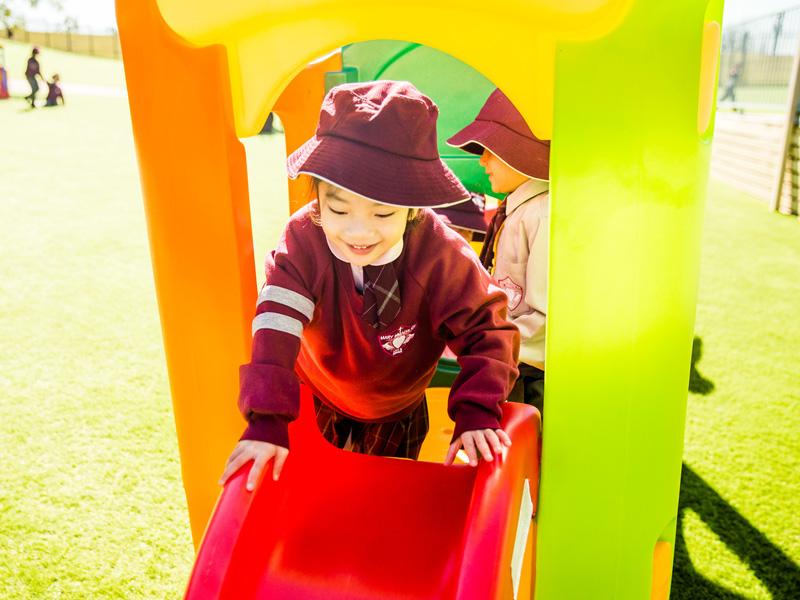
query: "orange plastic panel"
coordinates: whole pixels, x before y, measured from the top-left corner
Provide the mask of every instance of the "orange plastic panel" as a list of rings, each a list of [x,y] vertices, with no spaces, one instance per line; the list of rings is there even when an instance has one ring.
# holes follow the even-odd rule
[[[117,8],[144,203],[182,467],[194,543],[198,543],[220,491],[216,481],[244,426],[236,404],[239,365],[249,361],[251,338],[250,326],[256,301],[256,283],[245,152],[235,133],[227,49],[220,45],[199,48],[179,38],[165,25],[154,0],[118,3]],[[313,133],[324,93],[322,75],[326,69],[340,69],[340,57],[333,56],[300,72],[295,81],[287,82],[275,110],[294,133],[287,132],[287,144],[298,145]],[[302,185],[290,189],[296,206],[301,201]],[[179,92],[186,102],[167,96]]]
[[[226,51],[221,45],[199,48],[177,37],[164,23],[153,0],[117,3],[117,12],[141,182],[163,336],[181,458],[181,466],[194,539],[198,541],[220,491],[215,481],[242,430],[242,420],[237,408],[238,365],[248,362],[251,342],[250,325],[255,304],[256,289],[245,152],[234,131]]]
[[[672,569],[672,546],[669,542],[663,541],[658,541],[655,547],[653,557],[653,574],[651,600],[668,600],[669,594]]]
[[[342,69],[341,53],[336,53],[323,60],[308,66],[295,77],[284,90],[273,108],[284,126],[287,157],[315,134],[320,109],[325,93],[324,77],[326,72]],[[308,193],[309,189],[307,176],[303,175],[295,180],[289,180],[290,213],[293,213],[309,201]]]

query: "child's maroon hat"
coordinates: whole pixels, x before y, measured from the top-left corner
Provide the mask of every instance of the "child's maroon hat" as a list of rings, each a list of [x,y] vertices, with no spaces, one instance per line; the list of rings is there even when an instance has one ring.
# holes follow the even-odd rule
[[[438,109],[434,103],[408,82],[377,81],[339,85],[329,91],[323,102],[315,135],[286,159],[288,177],[295,179],[301,173],[312,175],[344,189],[380,203],[412,208],[445,206],[468,200],[469,193],[439,156],[436,133]]]
[[[475,193],[470,193],[470,201],[457,204],[451,206],[433,209],[436,213],[447,225],[464,229],[480,233],[485,233],[487,228],[487,224],[484,218],[485,199],[484,195]]]
[[[487,149],[515,170],[529,177],[549,181],[549,164],[550,144],[549,140],[541,140],[534,135],[522,116],[510,100],[497,88],[488,98],[474,121],[446,141],[449,145],[460,148],[472,154],[481,155]]]

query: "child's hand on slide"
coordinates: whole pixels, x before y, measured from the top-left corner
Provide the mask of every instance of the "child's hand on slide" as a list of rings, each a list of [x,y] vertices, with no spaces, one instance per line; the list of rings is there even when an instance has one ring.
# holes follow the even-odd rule
[[[444,462],[445,466],[453,464],[457,453],[462,446],[468,457],[470,466],[477,466],[478,462],[477,451],[481,453],[483,459],[489,462],[493,462],[493,456],[501,456],[504,447],[511,447],[511,441],[507,434],[501,429],[484,429],[464,432],[460,437],[450,445]]]
[[[227,460],[225,469],[218,484],[223,486],[233,474],[250,460],[254,461],[247,480],[246,489],[252,492],[260,478],[261,474],[269,460],[274,458],[272,473],[274,482],[278,480],[289,450],[271,443],[252,440],[242,440],[237,445]]]

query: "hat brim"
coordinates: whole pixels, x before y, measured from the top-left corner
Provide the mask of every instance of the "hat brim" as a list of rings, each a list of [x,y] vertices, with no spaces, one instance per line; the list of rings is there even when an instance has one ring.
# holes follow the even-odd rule
[[[472,154],[481,155],[486,148],[512,168],[526,176],[538,179],[549,180],[549,161],[550,147],[548,143],[526,137],[498,123],[491,121],[475,120],[446,141],[448,145],[462,149]]]
[[[286,163],[287,175],[294,180],[302,173],[317,177],[346,190],[380,203],[396,206],[414,208],[428,208],[448,206],[469,199],[469,193],[452,171],[441,159],[423,160],[393,154],[374,147],[334,136],[314,136],[288,157]]]
[[[455,209],[451,207],[449,208],[435,209],[434,211],[441,220],[450,226],[468,230],[479,233],[485,233],[487,228],[487,224],[484,219],[482,214],[476,213],[469,213]]]

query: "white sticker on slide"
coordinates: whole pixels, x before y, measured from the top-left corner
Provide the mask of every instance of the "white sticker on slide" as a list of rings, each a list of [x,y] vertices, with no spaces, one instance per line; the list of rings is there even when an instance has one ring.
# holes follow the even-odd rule
[[[525,479],[524,485],[513,553],[511,563],[511,572],[513,588],[513,598],[517,598],[524,558],[528,537],[530,532],[533,513],[533,503],[531,497],[529,480]]]

